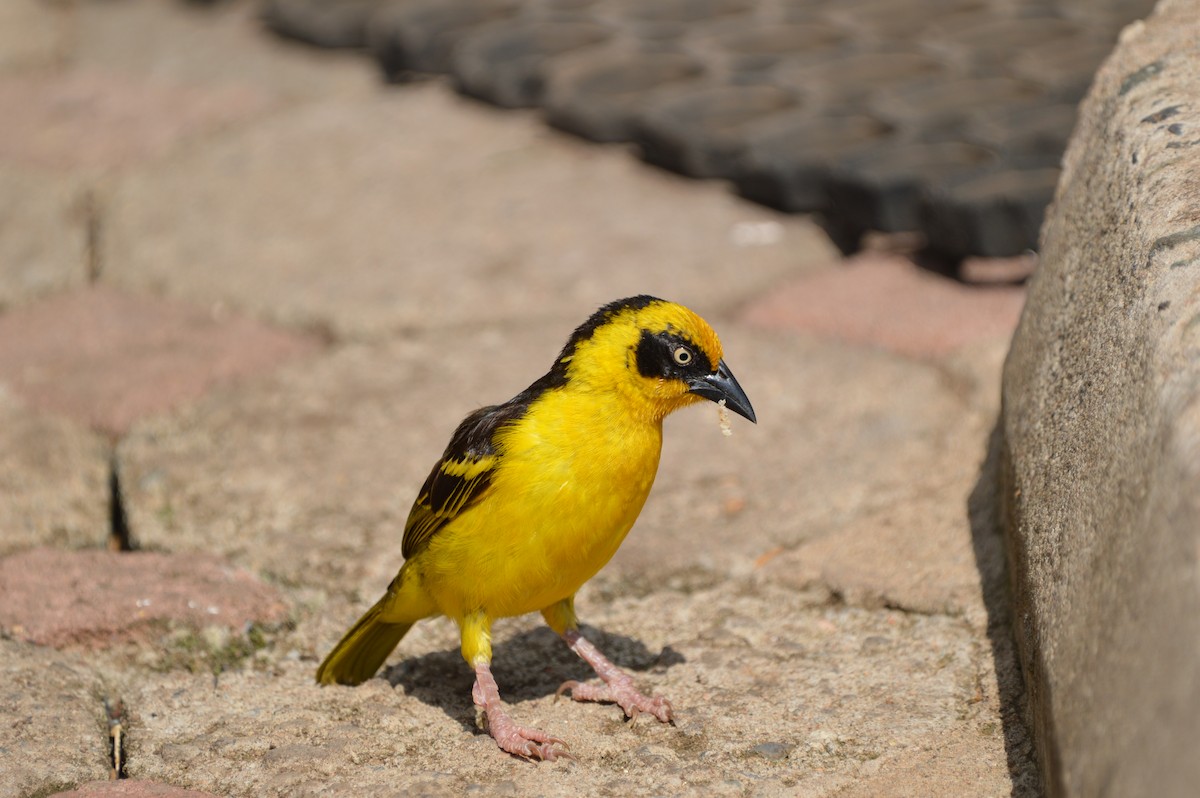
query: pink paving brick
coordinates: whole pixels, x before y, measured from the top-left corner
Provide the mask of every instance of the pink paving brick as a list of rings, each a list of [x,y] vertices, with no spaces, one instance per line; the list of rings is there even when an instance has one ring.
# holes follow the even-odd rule
[[[5,109],[4,122],[0,127],[0,160],[23,165],[59,169],[100,169],[122,166],[143,158],[159,156],[187,136],[217,128],[267,108],[268,96],[248,86],[191,87],[154,81],[140,77],[92,71],[71,71],[62,73],[20,74],[0,77],[0,108]]]
[[[245,318],[210,314],[178,301],[125,294],[107,287],[96,287],[65,294],[0,315],[0,382],[6,383],[35,407],[71,416],[101,431],[119,435],[138,419],[197,398],[220,381],[262,373],[288,359],[316,351],[320,345],[314,338],[285,332]]]
[[[911,356],[938,356],[952,352],[975,342],[1009,337],[1015,329],[1026,294],[1022,286],[971,287],[920,268],[908,260],[894,255],[869,253],[848,260],[844,265],[801,278],[778,287],[744,309],[744,320],[757,326],[795,330],[835,338],[852,343],[870,345]]]
[[[287,609],[276,590],[250,574],[213,555],[140,552],[120,553],[98,550],[35,549],[0,559],[0,629],[18,640],[57,647],[76,645],[99,648],[136,638],[154,622],[174,621],[197,628],[220,626],[240,631],[248,622],[273,623],[284,621]]]

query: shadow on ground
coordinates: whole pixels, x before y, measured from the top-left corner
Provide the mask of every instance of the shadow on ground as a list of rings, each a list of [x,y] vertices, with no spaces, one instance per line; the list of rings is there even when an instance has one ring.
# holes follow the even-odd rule
[[[521,632],[493,645],[493,671],[499,685],[502,698],[509,706],[554,695],[562,683],[569,680],[587,681],[597,678],[589,666],[581,660],[546,626]],[[407,695],[439,709],[467,729],[475,730],[475,713],[470,694],[475,677],[457,649],[449,649],[408,658],[385,669],[381,674],[394,687],[401,687]],[[607,634],[593,627],[582,626],[582,633],[621,668],[634,674],[651,672],[662,673],[668,668],[686,661],[682,654],[668,646],[656,654],[649,651],[641,641],[623,635]],[[654,684],[642,685],[654,694]]]
[[[968,501],[968,512],[971,526],[973,550],[980,576],[984,601],[988,618],[987,631],[998,688],[1007,762],[1014,798],[1029,798],[1041,794],[1031,738],[1029,734],[1027,698],[1023,677],[1017,660],[1004,535],[1000,520],[999,470],[1001,465],[1002,434],[999,421],[988,439],[987,455]]]

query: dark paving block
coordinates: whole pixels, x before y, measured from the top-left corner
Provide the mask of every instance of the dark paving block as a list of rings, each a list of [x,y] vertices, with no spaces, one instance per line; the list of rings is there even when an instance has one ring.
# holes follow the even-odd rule
[[[874,45],[911,41],[927,32],[932,25],[962,20],[970,21],[986,17],[989,7],[987,0],[850,0],[828,5],[825,14],[826,18],[854,33],[857,40]]]
[[[832,174],[829,184],[830,207],[851,230],[895,232],[918,230],[922,221],[921,204],[930,186],[939,185],[985,171],[995,164],[998,156],[991,150],[964,142],[950,141],[917,143],[898,141],[877,147],[859,157],[844,163]]]
[[[413,72],[450,73],[461,92],[504,107],[542,107],[550,124],[596,142],[638,142],[646,160],[692,177],[732,179],[742,195],[783,209],[822,212],[842,246],[855,247],[865,222],[889,230],[921,222],[913,198],[933,188],[922,181],[934,175],[911,171],[903,191],[889,186],[898,167],[886,163],[896,141],[941,142],[938,147],[982,145],[1020,168],[1038,168],[1061,157],[1074,115],[1067,109],[1079,100],[1123,25],[1148,12],[1151,0],[672,0],[649,3],[624,0],[342,0],[331,5],[314,0],[271,0],[271,7],[338,32],[325,37],[335,43],[350,43],[363,8],[379,3],[366,25],[369,45],[391,80]],[[821,133],[822,120],[835,132],[843,119],[866,114],[896,135]],[[810,121],[786,123],[805,135],[789,144],[783,136],[761,133],[799,106]],[[829,174],[853,174],[832,205]],[[873,138],[888,144],[876,154],[868,152]],[[877,176],[863,172],[878,164]]]
[[[1027,170],[1007,169],[971,177],[957,183],[939,185],[926,196],[922,211],[923,225],[929,249],[957,258],[975,254],[990,257],[1010,257],[1036,248],[1045,210],[1052,199],[1059,175],[1057,167]]]
[[[964,138],[995,149],[1007,159],[1013,161],[1040,161],[1049,165],[1059,161],[1075,124],[1078,109],[1074,103],[1046,103],[1038,101],[1013,105],[1000,105],[979,108],[968,115],[962,126]]]
[[[957,131],[961,128],[973,109],[1033,103],[1045,94],[1035,83],[1004,77],[983,77],[915,82],[907,85],[875,90],[868,104],[870,111],[884,120],[898,127],[923,131]]]
[[[828,188],[829,177],[839,161],[869,151],[892,135],[892,128],[871,117],[859,115],[845,116],[823,116],[801,112],[773,121],[750,137],[731,176],[739,194],[749,199],[789,212],[811,212],[823,210],[829,205]]]
[[[1097,69],[1112,50],[1116,43],[1115,37],[1089,32],[1065,38],[1056,38],[1028,44],[1013,53],[1007,69],[1013,76],[1032,81],[1045,87],[1056,96],[1075,103],[1082,99],[1091,83]]]
[[[367,44],[387,79],[398,80],[411,72],[443,74],[451,70],[453,49],[467,32],[484,25],[511,17],[520,10],[519,0],[426,0],[425,2],[401,3],[386,6],[373,16],[367,27]]]
[[[263,5],[261,16],[266,26],[279,35],[324,48],[358,48],[367,45],[366,29],[368,18],[388,0],[268,0]]]
[[[464,37],[451,56],[455,87],[464,94],[488,101],[500,106],[513,108],[534,106],[539,102],[545,90],[547,61],[566,52],[574,52],[599,45],[611,39],[615,32],[613,28],[597,22],[584,20],[532,22],[524,20],[494,23]]]
[[[1070,40],[1082,31],[1077,23],[1063,19],[1049,11],[1027,10],[1024,14],[1008,17],[990,14],[969,15],[947,20],[933,20],[920,36],[923,45],[940,56],[979,75],[990,75],[1006,68],[1015,55],[1029,48],[1049,43]]]
[[[689,176],[703,178],[727,178],[734,174],[747,129],[798,107],[800,102],[793,93],[770,85],[748,86],[726,86],[703,88],[669,97],[639,117],[635,126],[635,141],[640,145],[642,157],[649,162]]]
[[[732,74],[731,82],[745,81],[746,76],[756,75],[765,80],[769,77],[764,74],[788,59],[802,59],[807,62],[818,62],[834,56],[848,46],[848,37],[845,31],[831,25],[817,23],[764,25],[755,18],[690,36],[689,43],[712,52],[721,63],[723,70]]]
[[[902,49],[852,51],[831,58],[812,61],[805,59],[780,64],[772,75],[773,82],[802,93],[812,107],[825,106],[838,113],[861,113],[865,102],[872,93],[886,93],[896,86],[944,81],[952,74],[944,62],[931,55]]]
[[[612,50],[580,59],[561,69],[552,77],[546,97],[547,120],[556,127],[598,142],[631,141],[635,136],[634,127],[637,116],[650,108],[670,91],[699,85],[705,73],[704,64],[693,56],[672,52],[644,52]]]
[[[757,4],[756,0],[656,0],[652,2],[640,2],[630,3],[627,8],[628,19],[655,22],[689,23],[750,13],[754,10]]]

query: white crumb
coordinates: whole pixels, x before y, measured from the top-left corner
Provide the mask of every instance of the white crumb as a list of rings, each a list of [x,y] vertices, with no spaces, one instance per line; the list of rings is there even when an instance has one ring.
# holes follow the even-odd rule
[[[718,416],[722,434],[727,437],[732,436],[732,428],[730,423],[728,411],[726,408],[726,400],[722,399],[718,401]]]

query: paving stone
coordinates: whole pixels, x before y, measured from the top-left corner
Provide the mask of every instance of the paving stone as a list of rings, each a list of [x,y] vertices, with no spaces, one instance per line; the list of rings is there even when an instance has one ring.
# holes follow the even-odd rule
[[[0,238],[0,311],[56,291],[83,285],[88,280],[89,262],[89,226],[94,208],[89,204],[87,190],[74,178],[37,174],[29,170],[0,165]]]
[[[90,782],[71,790],[55,794],[55,798],[128,798],[217,798],[213,794],[194,790],[189,790],[155,782],[125,779],[114,781]]]
[[[70,37],[74,31],[70,14],[54,4],[30,0],[9,0],[0,7],[0,73],[33,68],[44,68],[61,62],[68,53]]]
[[[111,448],[100,436],[67,419],[36,413],[19,401],[5,384],[0,383],[0,555],[40,545],[68,547],[100,547],[107,544],[110,530],[109,487]]]
[[[763,576],[801,590],[820,586],[854,606],[899,608],[919,613],[943,613],[969,617],[977,624],[985,624],[986,614],[969,524],[964,512],[970,480],[978,471],[963,463],[966,479],[957,479],[952,486],[928,492],[924,497],[892,505],[885,510],[857,518],[828,535],[768,560],[762,571]]]
[[[44,646],[102,648],[143,636],[152,637],[151,629],[167,625],[181,625],[196,629],[214,626],[239,632],[253,623],[276,624],[285,619],[286,609],[277,592],[248,573],[232,568],[220,558],[196,553],[176,555],[157,552],[67,551],[41,548],[0,558],[0,626],[11,638]]]
[[[833,534],[862,518],[913,503],[973,474],[980,448],[974,436],[978,423],[936,368],[919,368],[887,354],[822,342],[785,331],[757,331],[725,324],[726,357],[754,403],[759,425],[734,424],[732,438],[715,437],[715,414],[710,407],[690,408],[666,421],[663,458],[656,487],[635,528],[616,555],[612,565],[596,578],[609,590],[637,590],[666,577],[683,584],[751,572],[773,554]],[[842,385],[836,396],[822,397],[813,385]]]
[[[670,50],[639,50],[623,44],[600,51],[584,53],[575,58],[563,59],[560,67],[548,78],[545,96],[546,119],[551,125],[595,142],[608,143],[636,140],[638,118],[679,91],[690,91],[706,86],[704,63],[694,55]]]
[[[753,87],[713,87],[679,95],[641,115],[636,125],[635,139],[640,147],[642,157],[651,163],[694,177],[729,178],[735,175],[742,147],[743,131],[799,106],[800,99],[788,91],[768,85]]]
[[[440,327],[543,315],[578,323],[563,307],[592,308],[616,296],[651,293],[678,297],[680,284],[690,287],[694,303],[712,310],[738,302],[828,250],[812,223],[790,219],[732,198],[717,186],[695,187],[668,175],[646,172],[622,154],[595,150],[543,130],[532,116],[495,113],[454,97],[438,86],[424,86],[359,102],[328,102],[268,120],[250,130],[123,180],[114,190],[105,238],[105,276],[122,284],[225,305],[290,325],[331,329],[336,336],[377,336],[432,323]]]
[[[203,7],[198,3],[163,3],[158,0],[124,0],[120,3],[90,2],[76,4],[73,9],[80,31],[87,31],[73,43],[72,63],[84,71],[131,76],[153,75],[155,80],[177,87],[214,87],[226,92],[249,93],[265,104],[258,107],[260,114],[278,110],[279,104],[289,104],[326,96],[359,96],[377,91],[378,72],[360,58],[336,53],[318,54],[264,35],[257,2],[219,2]]]
[[[333,2],[326,0],[316,0],[309,2],[269,0],[263,4],[262,19],[267,26],[280,35],[325,48],[363,48],[367,42],[367,23],[372,14],[385,4],[378,0],[340,0]]]
[[[967,258],[962,261],[958,273],[959,278],[969,284],[1012,284],[1024,282],[1034,274],[1039,260],[1034,252],[1022,255],[1006,258]]]
[[[944,727],[981,741],[974,769],[956,757],[956,767],[1003,795],[1003,740],[980,732],[974,638],[959,621],[943,618],[814,606],[792,591],[767,590],[751,595],[734,582],[690,595],[669,591],[595,608],[587,617],[608,633],[594,635],[601,646],[675,704],[677,725],[626,724],[614,707],[555,701],[552,693],[563,678],[585,677],[584,668],[551,634],[529,621],[501,624],[496,635],[496,674],[515,717],[568,739],[577,763],[532,767],[497,752],[493,743],[473,727],[469,671],[461,660],[452,624],[435,623],[416,626],[398,665],[358,688],[320,688],[312,683],[312,662],[282,661],[272,674],[249,671],[226,674],[219,684],[179,672],[146,678],[127,696],[130,713],[129,774],[228,795],[296,794],[318,789],[327,794],[368,795],[422,792],[433,795],[504,791],[543,795],[576,795],[583,785],[597,794],[622,794],[648,785],[675,794],[703,794],[828,795],[867,775],[887,773],[877,761],[928,747],[930,728]],[[753,753],[761,747],[787,753],[781,760]],[[223,720],[217,727],[207,721],[214,709]]]
[[[318,346],[316,340],[275,330],[252,321],[228,315],[218,307],[210,314],[180,302],[122,293],[105,285],[57,296],[0,316],[0,377],[36,407],[65,414],[100,430],[118,435],[139,417],[163,411],[199,396],[215,383],[264,372],[283,360],[313,352]]]
[[[374,15],[368,25],[367,42],[385,76],[391,80],[402,80],[408,72],[446,73],[453,61],[455,50],[471,33],[486,29],[511,17],[519,11],[520,0],[427,0],[425,2],[389,4]]]
[[[994,170],[998,165],[998,155],[988,148],[962,141],[914,141],[897,138],[847,158],[831,172],[826,189],[829,201],[839,209],[837,225],[842,229],[861,235],[869,231],[895,233],[920,229],[922,218],[922,203],[928,192],[945,185],[968,180],[980,174]],[[859,248],[859,243],[850,238],[842,248],[851,253]]]
[[[464,38],[449,55],[453,65],[456,88],[464,94],[486,100],[502,107],[515,108],[536,106],[545,91],[548,63],[561,54],[600,45],[611,39],[614,31],[601,23],[585,19],[552,20],[533,24],[526,20],[489,23],[484,29]]]
[[[836,57],[846,49],[849,40],[844,29],[834,26],[811,21],[765,25],[757,17],[743,17],[739,23],[708,26],[688,26],[687,39],[690,46],[709,51],[718,64],[716,70],[729,75],[729,83],[749,86],[757,81],[764,82],[784,64],[797,59],[807,63],[813,63]]]
[[[0,106],[11,109],[0,132],[0,160],[21,165],[60,170],[72,168],[99,170],[123,166],[142,159],[158,157],[185,139],[227,125],[263,109],[266,97],[245,86],[204,88],[180,86],[138,77],[84,69],[55,73],[0,75]]]
[[[886,93],[898,86],[924,86],[941,83],[959,74],[943,60],[927,53],[899,48],[861,51],[850,47],[846,52],[835,54],[825,58],[782,63],[774,72],[774,79],[784,86],[803,93],[810,108],[827,108],[841,116],[851,112],[863,113],[863,104],[874,95]]]
[[[1002,169],[938,186],[924,198],[921,210],[930,250],[958,259],[970,255],[994,258],[1014,257],[1036,248],[1045,210],[1053,196],[1060,174],[1058,167],[1039,169]]]
[[[48,795],[81,783],[108,778],[111,765],[101,682],[78,661],[62,654],[0,638],[0,707],[5,721],[0,726],[0,797],[9,798],[32,795]]]
[[[744,319],[756,325],[791,329],[876,346],[912,356],[927,357],[946,354],[973,342],[1009,336],[1016,325],[1024,299],[1024,291],[1018,286],[986,288],[966,286],[921,269],[904,259],[892,256],[865,255],[852,259],[845,268],[833,269],[799,279],[746,308]]]
[[[444,333],[379,347],[353,346],[319,361],[288,367],[250,387],[220,391],[176,415],[139,426],[122,441],[118,451],[128,523],[135,541],[153,549],[214,551],[290,583],[367,594],[383,589],[400,565],[399,538],[411,501],[454,426],[472,408],[512,396],[545,370],[567,328],[556,323]],[[944,482],[957,459],[973,464],[977,447],[959,428],[947,430],[947,418],[971,418],[936,368],[918,368],[881,354],[823,345],[785,334],[754,333],[731,326],[726,332],[727,353],[763,420],[761,428],[738,424],[732,439],[721,437],[713,407],[694,408],[669,420],[658,484],[640,522],[600,580],[611,591],[644,591],[660,580],[707,583],[729,574],[751,572],[757,559],[776,548],[827,535],[861,514],[880,510]],[[848,389],[834,398],[809,395],[805,385],[842,384]],[[771,428],[797,431],[763,450]]]
[[[816,117],[803,109],[794,114],[783,114],[766,121],[747,137],[731,170],[730,178],[741,196],[783,210],[793,212],[816,212],[827,207],[831,201],[829,190],[832,175],[839,162],[874,148],[894,135],[894,130],[875,118],[856,113],[844,116]]]

